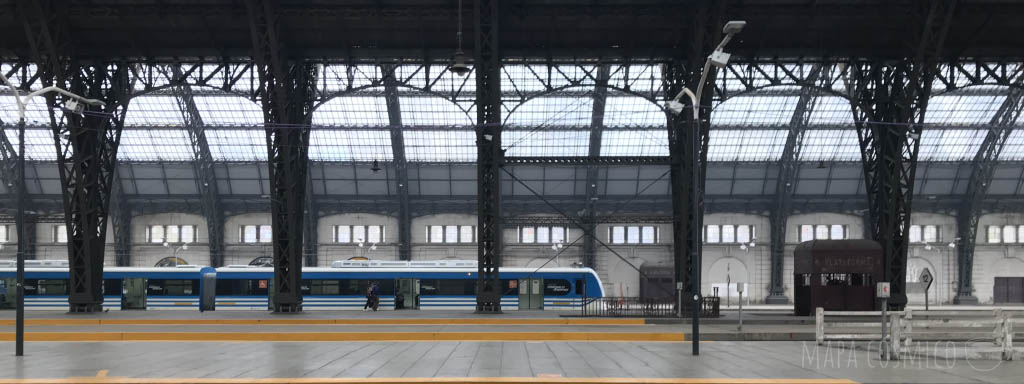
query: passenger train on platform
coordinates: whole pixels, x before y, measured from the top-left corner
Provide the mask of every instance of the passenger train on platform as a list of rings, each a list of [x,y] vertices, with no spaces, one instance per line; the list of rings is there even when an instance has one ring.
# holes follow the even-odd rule
[[[331,267],[303,267],[301,287],[304,310],[357,310],[365,308],[367,289],[376,284],[380,310],[405,309],[439,309],[470,310],[474,308],[478,262],[469,260],[399,261],[346,260],[334,262]],[[232,265],[215,269],[201,266],[181,265],[174,267],[147,268],[125,267],[105,267],[103,282],[103,309],[115,310],[122,309],[265,310],[271,307],[270,294],[273,288],[273,267]],[[533,309],[564,310],[579,309],[585,300],[604,297],[603,286],[597,274],[590,268],[565,267],[525,268],[506,267],[500,269],[499,285],[502,292],[501,306],[503,310]],[[26,268],[26,309],[68,310],[68,269],[66,261],[28,261]],[[0,260],[0,303],[9,307],[13,300],[15,270],[13,262]]]

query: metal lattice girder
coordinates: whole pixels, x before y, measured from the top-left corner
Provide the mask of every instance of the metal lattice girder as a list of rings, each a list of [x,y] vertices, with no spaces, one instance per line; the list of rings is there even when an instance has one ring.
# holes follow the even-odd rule
[[[633,157],[627,156],[581,156],[579,157],[505,157],[503,162],[507,165],[578,165],[597,166],[630,165],[670,165],[670,158],[661,156],[637,156]]]
[[[69,90],[76,94],[105,101],[106,106],[101,108],[87,107],[84,116],[65,112],[63,120],[58,120],[58,105],[55,97],[47,98],[58,153],[57,160],[63,193],[70,268],[70,285],[69,300],[71,312],[91,312],[102,310],[102,275],[107,225],[112,186],[116,171],[116,154],[129,101],[128,96],[131,86],[126,65],[100,63],[90,67],[73,67],[68,80]]]
[[[850,67],[854,99],[852,105],[860,143],[869,208],[872,238],[883,247],[884,280],[891,284],[891,306],[900,310],[906,303],[906,267],[910,218],[917,158],[924,117],[934,75],[938,68],[937,59],[952,19],[955,1],[920,2],[920,13],[915,20],[920,23],[920,32],[913,42],[917,50],[904,59],[896,61],[868,61],[853,63]]]
[[[602,137],[604,129],[604,118],[606,110],[606,104],[608,93],[608,84],[610,76],[610,67],[606,65],[600,65],[594,87],[592,117],[588,150],[588,160],[600,158]],[[597,268],[596,261],[596,203],[598,199],[598,167],[592,163],[587,165],[586,182],[586,218],[584,222],[587,227],[585,231],[586,235],[583,245],[583,262],[586,267]]]
[[[192,164],[196,179],[197,189],[200,193],[202,213],[206,220],[210,260],[211,267],[219,267],[223,265],[225,231],[224,226],[224,213],[220,199],[216,175],[214,169],[214,162],[205,131],[205,125],[194,99],[191,85],[183,81],[172,89],[189,136],[189,141],[193,159]],[[185,75],[180,65],[170,65],[170,72],[173,79],[183,79]]]
[[[985,198],[1001,153],[1024,108],[1024,89],[1018,88],[1024,81],[1024,75],[1020,75],[1015,82],[1017,86],[1011,88],[1009,94],[992,119],[989,129],[971,164],[971,173],[962,205],[956,213],[958,236],[960,241],[957,248],[958,264],[958,275],[957,295],[953,301],[960,304],[977,304],[977,299],[973,294],[973,263],[979,220],[982,213],[981,206]]]
[[[314,267],[318,265],[318,247],[319,241],[318,236],[320,212],[319,207],[313,193],[313,179],[311,173],[307,175],[305,206],[304,211],[305,224],[303,230],[303,234],[304,240],[303,247],[305,266]],[[306,168],[312,169],[312,161]]]
[[[775,206],[770,213],[770,281],[769,294],[765,301],[770,304],[783,304],[788,303],[783,284],[784,279],[783,275],[787,224],[787,219],[791,211],[792,195],[795,189],[796,179],[799,168],[800,153],[802,146],[803,137],[820,90],[805,86],[802,90],[791,119],[784,149],[779,161],[779,174],[776,184]],[[815,82],[820,75],[823,69],[821,65],[816,65],[811,68],[807,77],[810,82]],[[820,77],[828,79],[828,75]]]
[[[6,134],[6,129],[0,129],[0,179],[11,198],[15,198],[13,191],[19,182],[17,170],[17,160],[19,155],[11,143]],[[5,124],[0,120],[0,128]]]
[[[119,172],[115,170],[114,180],[111,187],[111,199],[110,218],[112,225],[114,240],[115,260],[116,266],[131,266],[131,228],[132,214],[131,207],[124,193]]]
[[[398,81],[396,77],[396,65],[391,64],[382,66],[382,72],[384,76],[384,89],[389,121],[389,127],[397,188],[399,202],[398,217],[398,250],[399,260],[411,260],[412,246],[410,201],[408,185],[408,166],[405,154],[404,135],[402,129],[401,107],[399,102]]]
[[[476,313],[500,313],[502,292],[499,280],[499,268],[501,264],[502,232],[500,223],[501,215],[501,171],[503,152],[501,146],[501,104],[501,58],[499,50],[499,0],[474,0],[474,63],[476,78],[476,95],[477,117],[476,138],[478,153],[477,171],[478,181],[478,277],[476,295]]]
[[[316,95],[315,88],[318,66],[304,61],[289,59],[283,50],[278,21],[279,11],[272,0],[246,0],[246,6],[253,43],[253,55],[260,80],[258,90],[263,108],[268,150],[268,166],[271,189],[271,205],[274,264],[273,308],[275,312],[298,312],[302,311],[301,276],[303,254],[304,216],[307,182],[309,141],[311,117]]]
[[[698,116],[693,116],[691,100],[684,98],[686,106],[682,114],[667,113],[673,224],[673,258],[675,266],[675,281],[682,284],[684,295],[700,294],[701,280],[701,251],[705,174],[706,168],[713,86],[705,86],[700,96],[701,104],[698,108]],[[689,31],[692,44],[687,57],[675,59],[665,66],[663,72],[666,98],[673,99],[685,86],[696,92],[700,81],[705,59],[716,45],[720,36],[725,4],[703,0],[696,3],[694,9],[694,20]],[[707,77],[714,80],[714,72]],[[697,163],[693,163],[696,151]],[[699,180],[695,186],[692,180]]]

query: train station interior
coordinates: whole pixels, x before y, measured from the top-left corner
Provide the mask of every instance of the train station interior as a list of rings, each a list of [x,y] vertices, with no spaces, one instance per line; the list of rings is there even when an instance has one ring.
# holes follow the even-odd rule
[[[1024,129],[1024,1],[997,0],[0,0],[0,383],[665,383],[1021,383],[1024,328]]]

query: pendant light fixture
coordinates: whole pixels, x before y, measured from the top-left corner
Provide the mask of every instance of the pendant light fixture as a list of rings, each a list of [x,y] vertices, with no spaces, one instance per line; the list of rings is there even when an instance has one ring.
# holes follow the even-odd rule
[[[470,69],[468,65],[466,56],[462,49],[462,34],[463,30],[462,21],[463,12],[462,11],[462,0],[458,0],[457,29],[457,49],[455,53],[453,63],[449,70],[459,76],[464,76],[469,73]]]

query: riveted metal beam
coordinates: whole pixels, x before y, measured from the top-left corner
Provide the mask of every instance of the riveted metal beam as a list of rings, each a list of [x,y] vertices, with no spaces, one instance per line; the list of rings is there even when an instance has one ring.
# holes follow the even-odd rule
[[[971,173],[963,201],[956,214],[959,243],[957,248],[958,264],[958,277],[957,294],[953,301],[958,304],[977,304],[979,299],[974,295],[973,276],[974,254],[980,218],[983,212],[981,207],[986,197],[1000,155],[1024,108],[1024,89],[1018,88],[1024,81],[1024,73],[1014,81],[1019,86],[1010,88],[1010,92],[992,119],[984,140],[975,155],[971,164]]]
[[[911,45],[916,48],[916,52],[908,52],[907,58],[894,61],[862,61],[850,65],[854,99],[852,105],[861,149],[871,222],[871,237],[883,247],[884,280],[891,284],[890,306],[901,310],[906,303],[906,283],[908,236],[917,159],[925,112],[933,81],[938,68],[937,61],[954,14],[955,0],[918,3],[917,13],[913,17],[917,30]]]
[[[389,129],[393,158],[393,165],[395,172],[397,195],[399,202],[398,215],[398,252],[399,260],[411,260],[412,252],[412,237],[411,212],[409,203],[410,199],[408,185],[408,167],[404,142],[403,125],[399,97],[398,80],[396,74],[396,65],[388,64],[381,67],[384,78],[384,95],[387,107],[389,122]]]
[[[499,279],[499,268],[501,264],[502,235],[501,218],[501,167],[503,163],[501,115],[501,54],[499,50],[499,0],[475,0],[473,14],[474,48],[474,63],[476,78],[476,103],[477,115],[476,124],[478,203],[478,276],[476,294],[476,313],[500,313],[502,290]]]
[[[217,177],[213,168],[215,163],[208,142],[204,123],[200,112],[195,102],[192,87],[186,82],[182,82],[177,86],[173,88],[173,93],[183,118],[184,125],[188,133],[192,157],[192,165],[195,175],[196,187],[199,192],[202,204],[202,213],[206,221],[209,248],[210,266],[219,267],[223,265],[225,237],[224,214],[218,191]],[[185,75],[180,65],[170,65],[170,71],[174,79],[183,79]]]

